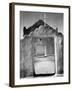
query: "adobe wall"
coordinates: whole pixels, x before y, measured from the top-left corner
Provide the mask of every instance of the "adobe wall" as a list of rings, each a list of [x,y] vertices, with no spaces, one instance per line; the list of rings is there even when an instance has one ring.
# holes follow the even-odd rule
[[[32,38],[26,37],[24,39],[19,42],[21,42],[20,45],[20,63],[21,77],[32,76],[33,74],[33,69],[32,56]],[[42,29],[42,27],[39,27],[39,30],[36,30],[32,33],[29,35],[39,35],[39,36],[44,34],[45,35],[53,35],[57,37],[56,47],[57,49],[56,48],[57,52],[56,50],[57,54],[57,72],[58,74],[62,74],[63,72],[63,36],[62,35],[58,33],[56,35],[56,32],[54,32],[50,30],[50,32],[48,29],[48,32],[44,32]]]

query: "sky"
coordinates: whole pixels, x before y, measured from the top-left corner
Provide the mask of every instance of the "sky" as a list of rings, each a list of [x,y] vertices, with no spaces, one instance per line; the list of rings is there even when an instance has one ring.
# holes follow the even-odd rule
[[[46,20],[45,18],[47,24],[54,28],[54,29],[58,28],[58,31],[63,33],[63,15],[64,17],[63,13],[53,13],[49,12],[51,13],[47,12],[46,13],[44,12],[32,12],[20,11],[20,37],[22,40],[23,36],[23,27],[25,26],[27,28],[31,26],[40,19],[44,20],[44,14],[46,16]]]

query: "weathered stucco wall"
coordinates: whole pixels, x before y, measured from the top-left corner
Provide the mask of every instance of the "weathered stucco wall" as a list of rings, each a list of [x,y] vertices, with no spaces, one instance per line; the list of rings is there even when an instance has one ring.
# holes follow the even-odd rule
[[[24,39],[20,41],[20,71],[21,77],[32,76],[33,75],[33,71],[32,58],[32,38],[28,37],[25,37]]]

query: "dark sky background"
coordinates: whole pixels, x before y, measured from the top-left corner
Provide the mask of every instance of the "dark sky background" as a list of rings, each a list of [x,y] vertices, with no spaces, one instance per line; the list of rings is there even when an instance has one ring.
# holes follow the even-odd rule
[[[20,11],[20,37],[22,40],[23,34],[23,27],[26,26],[26,28],[30,27],[31,26],[37,21],[40,19],[44,20],[43,16],[44,18],[44,13],[46,15],[47,19],[46,18],[46,23],[55,29],[58,28],[58,31],[63,33],[63,13],[53,13],[49,12],[51,13],[47,12],[46,13],[44,12],[30,12]]]

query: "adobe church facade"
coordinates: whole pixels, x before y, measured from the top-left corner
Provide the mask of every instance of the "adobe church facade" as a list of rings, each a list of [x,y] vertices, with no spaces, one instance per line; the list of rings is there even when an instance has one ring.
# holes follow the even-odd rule
[[[59,32],[58,33],[58,28],[55,29],[50,26],[47,24],[42,20],[38,20],[36,23],[27,29],[26,28],[25,26],[23,30],[24,34],[23,32],[24,39],[20,40],[20,78],[29,77],[42,76],[46,76],[44,75],[48,76],[59,75],[63,74],[64,70],[63,72],[63,34]]]

